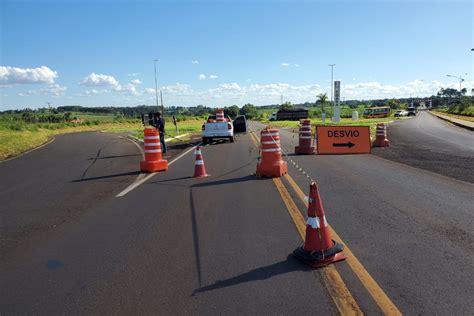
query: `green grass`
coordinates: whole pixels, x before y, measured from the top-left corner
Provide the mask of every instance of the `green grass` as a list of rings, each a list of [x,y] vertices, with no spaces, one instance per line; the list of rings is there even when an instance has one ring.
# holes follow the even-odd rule
[[[394,121],[400,119],[398,118],[388,117],[386,118],[361,119],[354,121],[349,118],[341,118],[341,121],[338,123],[331,122],[331,120],[327,118],[324,125],[337,126],[369,126],[371,131],[371,136],[374,137],[375,133],[376,123],[386,123]],[[267,124],[271,126],[278,127],[282,127],[297,128],[301,122],[297,121],[273,121],[263,120],[262,123]],[[323,125],[321,118],[316,118],[314,119],[310,119],[312,125]],[[408,118],[399,118],[401,119],[406,119]]]
[[[72,118],[76,117],[85,121],[98,121],[102,123],[105,122],[113,122],[116,115],[112,114],[97,114],[93,113],[75,112],[71,112],[71,118]]]
[[[165,129],[166,133],[166,137],[173,137],[184,134],[191,133],[201,132],[204,120],[200,118],[195,119],[190,119],[183,121],[177,122],[178,128],[178,133],[175,128],[171,121],[166,120],[165,126],[167,127]],[[139,139],[143,140],[143,126],[138,128],[133,132],[133,136],[137,137]]]
[[[54,136],[59,134],[90,131],[131,131],[135,130],[142,124],[136,123],[104,123],[97,125],[89,125],[83,124],[74,126],[74,125],[69,126],[62,123],[49,124],[45,123],[33,123],[29,124],[20,123],[16,124],[0,124],[0,161],[27,151],[47,142]]]
[[[437,112],[444,115],[461,120],[469,121],[470,122],[474,122],[474,116],[470,116],[453,114],[447,112],[447,109],[442,109],[438,110],[434,110],[434,112]]]

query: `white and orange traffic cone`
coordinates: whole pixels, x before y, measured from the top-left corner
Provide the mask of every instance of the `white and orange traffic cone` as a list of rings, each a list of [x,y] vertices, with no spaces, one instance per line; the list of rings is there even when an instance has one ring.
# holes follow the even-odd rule
[[[195,163],[194,178],[206,177],[209,176],[206,172],[206,171],[202,154],[200,146],[197,146],[195,152],[195,158],[196,156]]]
[[[344,246],[338,243],[331,238],[318,188],[315,182],[310,183],[310,191],[308,207],[308,215],[305,240],[304,246],[296,249],[293,253],[296,258],[313,267],[317,268],[346,259],[346,258],[342,252]]]

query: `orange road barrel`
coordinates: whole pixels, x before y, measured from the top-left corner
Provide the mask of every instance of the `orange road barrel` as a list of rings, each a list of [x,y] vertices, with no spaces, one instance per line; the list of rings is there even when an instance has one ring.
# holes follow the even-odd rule
[[[386,125],[383,123],[377,123],[376,130],[376,138],[373,144],[373,147],[388,147],[390,143],[390,142],[387,138]]]
[[[266,177],[280,177],[288,172],[287,167],[287,163],[282,160],[282,153],[280,145],[280,139],[278,130],[267,127],[261,131],[261,156],[259,161],[257,164],[257,168],[256,175]]]
[[[304,120],[302,124],[299,129],[299,145],[295,147],[295,154],[314,154],[315,152],[315,148],[313,145],[311,126],[311,124],[310,120]]]
[[[168,163],[166,159],[162,159],[162,155],[160,139],[159,133],[156,128],[145,128],[144,131],[144,150],[145,160],[140,162],[140,170],[143,172],[148,172],[150,173],[160,171],[166,171],[168,168]]]

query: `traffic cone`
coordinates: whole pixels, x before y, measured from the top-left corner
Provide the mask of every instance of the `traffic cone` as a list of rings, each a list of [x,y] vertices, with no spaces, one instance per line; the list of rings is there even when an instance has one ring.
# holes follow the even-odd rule
[[[299,146],[295,146],[295,154],[314,154],[315,152],[315,147],[312,140],[311,124],[310,120],[304,120],[302,124],[299,129]]]
[[[269,127],[267,127],[261,131],[261,156],[259,161],[257,165],[256,175],[259,177],[280,177],[288,172],[287,167],[287,162],[282,160],[282,153],[280,145],[279,131],[277,129],[273,129]]]
[[[384,123],[377,123],[376,130],[376,138],[373,144],[373,147],[389,147],[390,143],[391,142],[387,139],[387,135],[386,126]]]
[[[338,243],[331,238],[318,188],[315,182],[310,183],[310,191],[308,207],[308,215],[305,240],[304,246],[297,248],[293,253],[296,258],[313,267],[317,268],[346,259],[346,258],[342,252],[344,246]]]
[[[160,138],[158,130],[155,128],[146,128],[144,131],[144,158],[146,159],[140,162],[140,171],[145,172],[151,173],[159,171],[167,171],[168,167],[168,163],[167,160],[163,159],[162,156]]]
[[[195,152],[196,159],[195,162],[194,178],[206,177],[209,176],[206,172],[206,171],[202,154],[200,147],[201,146],[197,146]]]

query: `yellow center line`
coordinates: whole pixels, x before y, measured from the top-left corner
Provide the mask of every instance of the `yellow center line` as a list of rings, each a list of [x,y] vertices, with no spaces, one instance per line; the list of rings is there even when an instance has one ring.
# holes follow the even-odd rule
[[[344,253],[347,257],[346,261],[370,294],[385,315],[401,315],[401,313],[395,305],[359,261],[355,256],[351,250],[330,225],[329,228],[334,239],[338,242],[344,245]],[[298,196],[307,207],[307,203],[304,193],[289,174],[286,174],[285,177]]]
[[[340,314],[343,315],[362,315],[364,314],[348,289],[342,278],[333,265],[329,265],[321,269],[323,277],[324,285],[328,291]],[[280,178],[273,178],[273,181],[278,190],[287,209],[303,241],[305,240],[306,228],[306,224],[304,218],[298,209],[290,194],[284,185]],[[250,133],[251,138],[257,148],[259,146],[259,142],[255,135]]]

